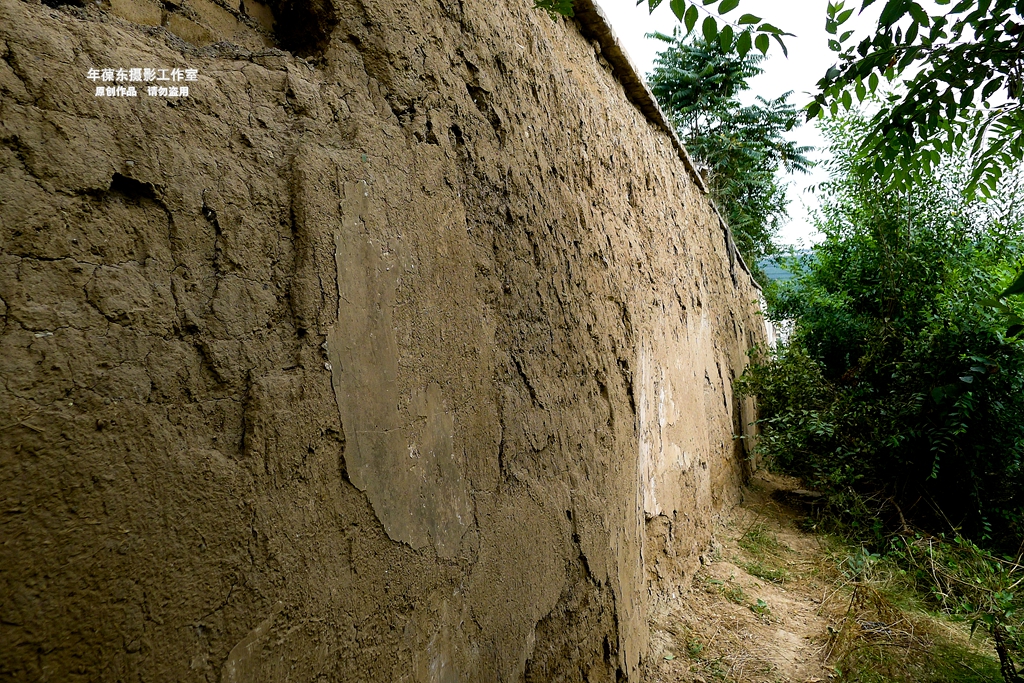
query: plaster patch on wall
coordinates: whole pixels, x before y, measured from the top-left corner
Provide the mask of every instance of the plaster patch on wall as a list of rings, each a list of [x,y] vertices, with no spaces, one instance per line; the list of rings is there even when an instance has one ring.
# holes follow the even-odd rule
[[[341,225],[334,235],[338,293],[338,317],[326,336],[332,384],[346,438],[345,463],[350,482],[366,494],[390,537],[418,549],[432,544],[441,557],[455,556],[465,531],[475,522],[461,455],[454,453],[454,416],[445,410],[441,387],[436,381],[412,391],[405,415],[399,408],[403,394],[399,380],[399,354],[392,314],[402,259],[366,229],[365,218],[370,210],[368,185],[362,181],[344,184],[341,206]]]
[[[468,651],[471,647],[460,625],[472,618],[463,604],[461,612],[442,591],[434,591],[424,600],[424,604],[412,616],[406,624],[404,634],[405,643],[412,653],[412,680],[416,683],[456,683],[467,678],[466,673],[458,668],[459,650]]]
[[[649,422],[648,416],[652,399],[659,396],[659,389],[653,381],[651,370],[651,352],[646,344],[641,343],[638,354],[639,371],[637,385],[637,416],[638,448],[639,452],[638,465],[644,515],[649,519],[662,513],[656,494],[656,478],[659,456],[662,448],[661,439],[661,419],[660,400],[656,410],[659,419],[658,423]]]

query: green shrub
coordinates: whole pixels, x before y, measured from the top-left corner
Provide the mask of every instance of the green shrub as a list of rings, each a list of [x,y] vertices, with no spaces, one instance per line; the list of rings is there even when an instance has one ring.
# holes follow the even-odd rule
[[[801,477],[827,494],[831,509],[864,532],[875,534],[913,522],[935,532],[957,532],[992,547],[1016,551],[1024,532],[1024,341],[1006,336],[1006,315],[990,300],[1011,280],[1024,253],[1024,231],[1019,213],[995,203],[965,202],[957,191],[961,174],[953,164],[938,168],[930,184],[905,194],[886,193],[871,173],[855,166],[840,150],[855,148],[862,124],[855,118],[828,130],[837,153],[818,224],[826,239],[814,248],[813,257],[793,266],[798,276],[767,291],[772,316],[795,321],[789,343],[758,355],[738,384],[740,391],[758,397],[761,433],[758,449],[773,466]]]

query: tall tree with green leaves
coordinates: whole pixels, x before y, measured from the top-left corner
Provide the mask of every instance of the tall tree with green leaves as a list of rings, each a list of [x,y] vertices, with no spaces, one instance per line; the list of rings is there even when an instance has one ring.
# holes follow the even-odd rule
[[[962,535],[1012,553],[1024,537],[1024,345],[1007,327],[1004,314],[1020,315],[1022,302],[1013,299],[1012,270],[1024,255],[1024,219],[1014,177],[1000,184],[1001,202],[966,200],[960,192],[970,176],[968,163],[948,157],[908,193],[880,185],[872,169],[857,164],[856,151],[872,125],[864,118],[852,115],[831,121],[823,130],[831,143],[830,180],[822,186],[822,207],[816,224],[826,238],[813,249],[814,256],[795,265],[796,277],[766,290],[771,317],[796,321],[788,344],[765,363],[756,363],[742,382],[759,396],[763,430],[759,444],[767,457],[831,495],[849,511],[856,502],[851,494],[893,501],[905,518],[936,532],[956,530]],[[990,298],[1003,290],[1002,303]]]
[[[773,100],[758,97],[753,105],[742,105],[738,95],[749,89],[748,80],[762,72],[759,64],[763,57],[752,53],[741,56],[724,48],[719,41],[712,42],[699,38],[688,42],[682,38],[654,34],[670,44],[658,57],[649,81],[652,91],[676,129],[681,139],[706,176],[713,197],[731,228],[738,247],[749,265],[777,251],[772,239],[787,215],[785,184],[779,180],[779,171],[806,172],[810,163],[806,155],[811,150],[786,139],[784,133],[800,123],[803,115],[788,101],[789,93]]]

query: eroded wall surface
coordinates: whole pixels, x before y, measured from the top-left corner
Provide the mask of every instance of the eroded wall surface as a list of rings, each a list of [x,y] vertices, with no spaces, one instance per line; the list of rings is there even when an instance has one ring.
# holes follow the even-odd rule
[[[525,0],[246,2],[117,0],[82,7],[0,0],[0,667],[0,678],[22,681],[638,681],[647,652],[647,608],[652,593],[685,583],[710,535],[712,515],[735,498],[744,463],[737,434],[750,419],[730,390],[749,346],[764,335],[754,288],[712,208],[669,139],[627,96],[620,79],[577,23],[551,20]],[[97,97],[88,70],[106,68],[197,69],[188,97]]]

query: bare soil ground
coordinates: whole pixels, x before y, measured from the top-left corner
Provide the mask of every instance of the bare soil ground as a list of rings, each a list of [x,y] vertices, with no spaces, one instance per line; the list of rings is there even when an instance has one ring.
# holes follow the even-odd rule
[[[893,606],[869,586],[852,583],[838,570],[837,559],[844,550],[836,541],[800,528],[807,512],[781,502],[800,486],[798,480],[760,472],[745,492],[744,502],[720,524],[712,550],[705,558],[686,595],[661,601],[652,621],[656,659],[648,670],[651,683],[815,683],[877,679],[851,671],[843,657],[851,651],[883,645],[885,650],[905,650],[927,660],[936,648],[954,645],[970,657],[988,659],[989,644],[977,636],[971,641],[965,627],[916,612],[905,612]],[[963,656],[951,665],[954,671],[947,675],[929,670],[918,676],[909,656],[905,671],[891,679],[885,675],[877,680],[962,681],[955,670],[969,665]]]

